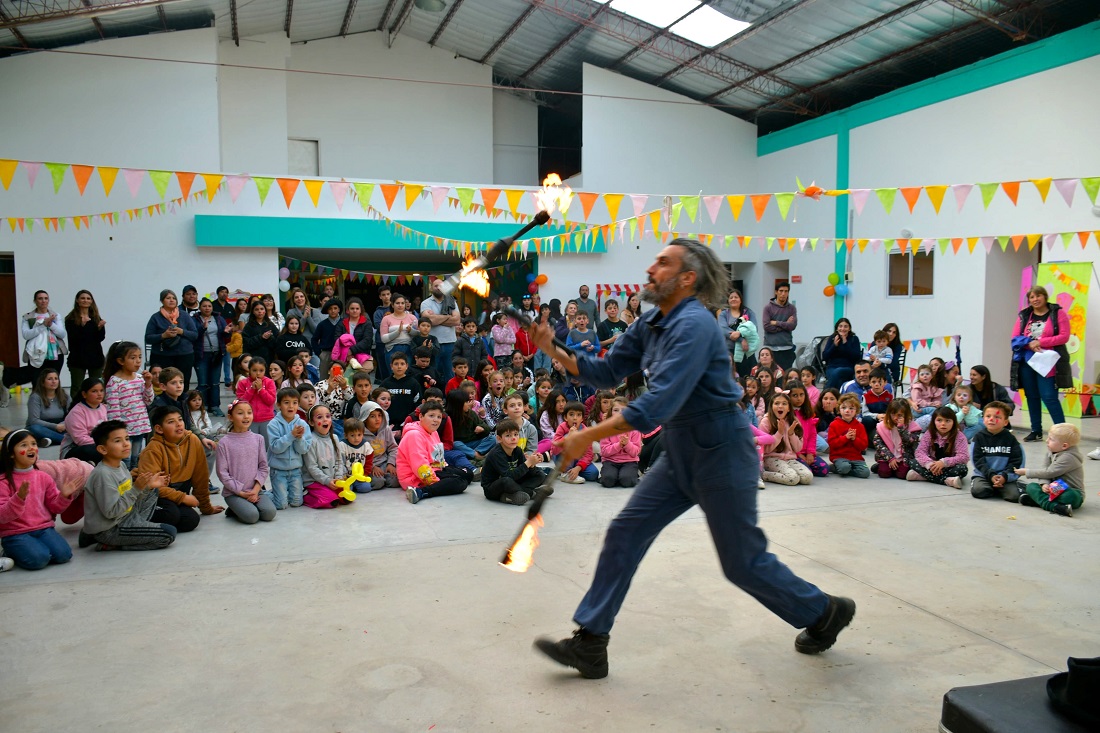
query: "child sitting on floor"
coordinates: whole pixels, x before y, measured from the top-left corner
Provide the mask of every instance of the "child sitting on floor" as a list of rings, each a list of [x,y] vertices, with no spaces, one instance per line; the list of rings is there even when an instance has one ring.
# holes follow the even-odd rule
[[[249,403],[237,400],[230,405],[228,416],[231,428],[217,445],[217,473],[223,484],[223,498],[227,504],[226,515],[246,524],[254,524],[259,521],[269,522],[275,520],[277,509],[270,492],[263,488],[268,477],[269,469],[263,438],[250,430],[252,419],[252,409]],[[296,413],[296,402],[293,407]]]
[[[775,442],[764,447],[764,459],[762,475],[764,481],[792,486],[800,484],[809,484],[812,480],[812,474],[807,466],[797,460],[803,444],[802,427],[792,416],[789,396],[784,393],[778,393],[772,396],[767,413],[761,421],[760,430],[775,437]]]
[[[366,407],[367,416],[364,422],[364,440],[372,447],[371,486],[372,492],[384,488],[398,488],[399,484],[396,468],[398,445],[387,422],[385,410],[377,403],[371,402]]]
[[[951,396],[951,400],[948,405],[956,414],[959,425],[968,440],[972,440],[984,427],[983,412],[974,401],[974,392],[972,386],[959,384],[954,389]],[[1011,415],[1011,407],[1008,414]]]
[[[606,488],[612,488],[616,486],[631,488],[637,485],[639,474],[639,460],[642,444],[642,438],[639,430],[631,431],[608,437],[600,441],[602,464],[600,479],[601,485]],[[619,415],[629,404],[625,397],[614,397],[610,416]]]
[[[338,445],[342,466],[342,471],[345,476],[351,476],[355,463],[362,464],[364,475],[370,476],[373,470],[373,449],[371,445],[365,438],[365,426],[363,421],[353,418],[348,418],[344,423],[344,439]],[[372,482],[366,481],[354,481],[351,486],[352,491],[356,493],[368,493],[373,489]]]
[[[813,476],[823,477],[829,474],[828,464],[817,454],[818,450],[827,450],[827,441],[819,436],[817,432],[818,419],[812,405],[809,400],[805,386],[799,382],[791,381],[786,384],[787,395],[789,399],[793,416],[801,428],[802,442],[802,447],[797,456],[798,461],[803,465],[808,468]]]
[[[491,449],[486,457],[482,475],[482,484],[484,495],[488,500],[517,505],[524,505],[542,484],[545,478],[545,473],[537,467],[538,456],[534,454],[526,455],[519,445],[520,435],[520,426],[509,416],[498,422],[496,429],[497,444]]]
[[[562,452],[561,444],[566,434],[584,430],[584,406],[579,402],[569,402],[565,407],[565,418],[558,426],[551,444],[551,454],[556,457]],[[590,444],[581,457],[568,466],[560,466],[561,473],[560,477],[562,481],[575,484],[582,484],[588,481],[597,481],[599,477],[598,471],[593,464],[593,451]]]
[[[198,438],[186,428],[181,410],[171,405],[155,408],[151,417],[154,435],[139,457],[138,473],[152,474],[163,473],[169,475],[169,486],[159,488],[158,508],[153,517],[153,522],[170,524],[180,532],[191,532],[199,525],[200,515],[211,515],[221,513],[225,507],[211,505],[209,475],[203,447]]]
[[[463,493],[472,479],[472,471],[454,466],[448,466],[444,458],[445,448],[437,432],[445,414],[442,402],[431,400],[420,406],[420,421],[407,427],[398,446],[397,469],[400,482],[406,489],[406,497],[413,505],[423,499]]]
[[[839,397],[838,404],[839,417],[832,420],[828,433],[828,440],[832,465],[832,471],[842,476],[852,476],[860,478],[869,478],[870,471],[862,455],[868,445],[866,430],[858,417],[860,409],[860,399],[853,394],[847,393]],[[822,393],[823,400],[829,390]]]
[[[909,401],[900,398],[894,400],[889,404],[883,421],[877,425],[873,440],[876,465],[874,470],[881,479],[894,477],[905,480],[910,470],[919,441],[920,429],[913,420]]]
[[[308,415],[313,431],[308,452],[304,456],[302,475],[306,493],[303,502],[306,506],[317,509],[330,508],[349,502],[338,495],[342,489],[334,482],[342,476],[337,439],[334,433],[332,414],[326,405],[318,404],[313,407]]]
[[[916,452],[916,463],[907,475],[907,479],[913,481],[928,481],[958,489],[962,489],[962,478],[967,475],[969,455],[966,437],[959,428],[954,412],[949,407],[940,407],[933,414],[933,424],[922,436]]]
[[[1042,480],[1042,482],[1029,482],[1024,493],[1020,499],[1020,503],[1027,506],[1035,506],[1066,517],[1072,517],[1074,511],[1082,506],[1084,499],[1084,481],[1083,460],[1078,447],[1080,432],[1076,426],[1066,423],[1060,423],[1052,426],[1048,433],[1046,444],[1049,452],[1046,458],[1046,467],[1039,469],[1017,469],[1018,476]]]
[[[1021,446],[1009,429],[1010,408],[1002,402],[994,401],[985,405],[983,412],[984,429],[978,432],[974,437],[971,450],[975,473],[971,481],[971,494],[976,498],[982,499],[1000,496],[1009,502],[1020,502],[1022,490],[1017,484],[1018,472],[1024,462],[1024,454]]]
[[[272,502],[277,511],[289,506],[295,507],[301,506],[304,500],[304,483],[302,471],[305,456],[309,451],[313,438],[308,424],[299,414],[300,393],[293,388],[282,388],[277,394],[278,412],[268,425],[268,435],[267,462],[272,490]]]
[[[0,543],[6,555],[18,567],[29,570],[39,570],[51,563],[62,564],[71,560],[72,551],[65,539],[54,528],[54,515],[68,508],[77,489],[76,482],[67,483],[59,489],[51,478],[35,466],[39,451],[36,437],[25,429],[17,429],[6,435],[0,448]]]

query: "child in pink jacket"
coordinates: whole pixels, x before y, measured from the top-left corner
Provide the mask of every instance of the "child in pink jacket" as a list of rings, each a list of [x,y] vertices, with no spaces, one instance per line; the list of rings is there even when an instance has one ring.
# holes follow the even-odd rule
[[[641,431],[634,430],[618,435],[609,437],[600,441],[602,461],[602,471],[599,479],[603,487],[608,488],[619,486],[630,488],[637,484],[639,473],[639,459],[642,443]],[[626,397],[615,397],[611,409],[611,416],[619,415],[628,404]]]
[[[67,563],[72,557],[72,551],[68,543],[54,528],[55,514],[67,510],[78,488],[76,482],[70,482],[59,488],[48,474],[37,469],[38,447],[36,438],[27,430],[20,429],[11,432],[4,437],[0,454],[0,542],[6,554],[18,567],[29,570],[39,570],[51,563]]]
[[[402,486],[406,486],[406,498],[414,505],[421,499],[463,493],[472,479],[472,473],[470,469],[447,465],[444,456],[444,447],[437,432],[443,420],[444,414],[443,402],[436,400],[429,400],[421,405],[419,422],[406,425],[398,445],[397,474]]]
[[[236,394],[238,400],[249,403],[253,411],[253,421],[250,428],[251,432],[259,434],[263,437],[266,451],[269,447],[269,440],[267,430],[268,423],[274,418],[277,389],[273,380],[266,376],[267,366],[266,362],[261,357],[253,357],[249,365],[248,378],[237,381]]]

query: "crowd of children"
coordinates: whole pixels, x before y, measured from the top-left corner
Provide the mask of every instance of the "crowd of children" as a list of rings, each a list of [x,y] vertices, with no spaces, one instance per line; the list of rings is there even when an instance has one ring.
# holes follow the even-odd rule
[[[294,354],[275,353],[287,361],[240,353],[233,360],[235,398],[226,410],[227,425],[214,422],[201,389],[185,393],[185,377],[176,367],[142,369],[143,352],[135,342],[117,341],[108,351],[103,376],[84,380],[71,404],[54,368],[41,371],[29,400],[27,428],[4,432],[0,460],[0,567],[40,568],[72,559],[71,548],[54,528],[55,514],[70,523],[84,519],[77,544],[102,550],[162,549],[199,525],[201,516],[222,513],[244,524],[274,521],[281,510],[305,506],[320,509],[346,505],[352,493],[400,487],[410,503],[460,493],[479,480],[487,500],[522,506],[546,483],[547,471],[538,464],[557,461],[563,438],[617,414],[644,390],[644,375],[636,375],[615,391],[595,391],[571,377],[557,360],[543,366],[517,345],[517,324],[503,311],[481,326],[470,316],[463,320],[448,370],[439,369],[440,348],[428,319],[421,319],[406,348],[391,348],[380,367],[353,342],[339,346],[339,308],[329,309],[330,334],[318,323],[312,329],[332,337],[323,379],[298,333],[301,318],[289,316],[282,337]],[[813,366],[784,372],[766,346],[757,352],[753,368],[739,378],[761,457],[761,484],[805,485],[826,475],[930,482],[962,489],[972,460],[971,494],[978,499],[997,497],[1068,516],[1083,503],[1083,472],[1077,428],[1063,423],[1050,429],[1044,468],[1024,468],[1024,452],[1008,428],[1012,405],[946,376],[958,367],[938,360],[918,368],[907,398],[894,394],[889,368],[894,356],[885,330],[854,368],[855,380],[824,389]],[[594,443],[579,459],[559,467],[563,482],[631,488],[660,452],[661,430],[643,435],[637,430]],[[575,310],[564,336],[572,348],[595,354],[614,345],[615,332],[590,328],[586,312]],[[39,448],[60,441],[62,460],[38,461]],[[210,501],[221,492],[224,508]]]

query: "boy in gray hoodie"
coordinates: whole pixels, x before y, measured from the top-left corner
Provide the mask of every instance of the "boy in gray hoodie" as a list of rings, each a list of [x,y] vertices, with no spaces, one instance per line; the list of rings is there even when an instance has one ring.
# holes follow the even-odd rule
[[[1022,478],[1039,479],[1043,482],[1029,482],[1026,486],[1025,493],[1021,495],[1020,503],[1029,506],[1036,506],[1063,516],[1072,517],[1074,511],[1082,506],[1084,499],[1084,476],[1082,456],[1077,446],[1080,439],[1080,432],[1076,426],[1066,423],[1058,423],[1049,430],[1046,443],[1049,451],[1044,468],[1020,468],[1015,472]]]
[[[384,488],[397,488],[399,484],[396,469],[398,446],[389,423],[388,417],[382,407],[377,402],[369,401],[362,406],[360,414],[365,414],[364,422],[364,442],[371,445],[373,450],[372,490]]]

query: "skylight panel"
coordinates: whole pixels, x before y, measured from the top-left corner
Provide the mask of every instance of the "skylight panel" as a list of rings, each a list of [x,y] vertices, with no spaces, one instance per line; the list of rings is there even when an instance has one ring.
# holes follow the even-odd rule
[[[750,23],[733,19],[708,6],[702,6],[688,16],[671,27],[670,31],[689,40],[704,46],[712,47],[741,32],[750,26]]]
[[[699,0],[611,0],[610,6],[614,9],[637,18],[645,22],[660,28],[665,28],[700,5]]]

